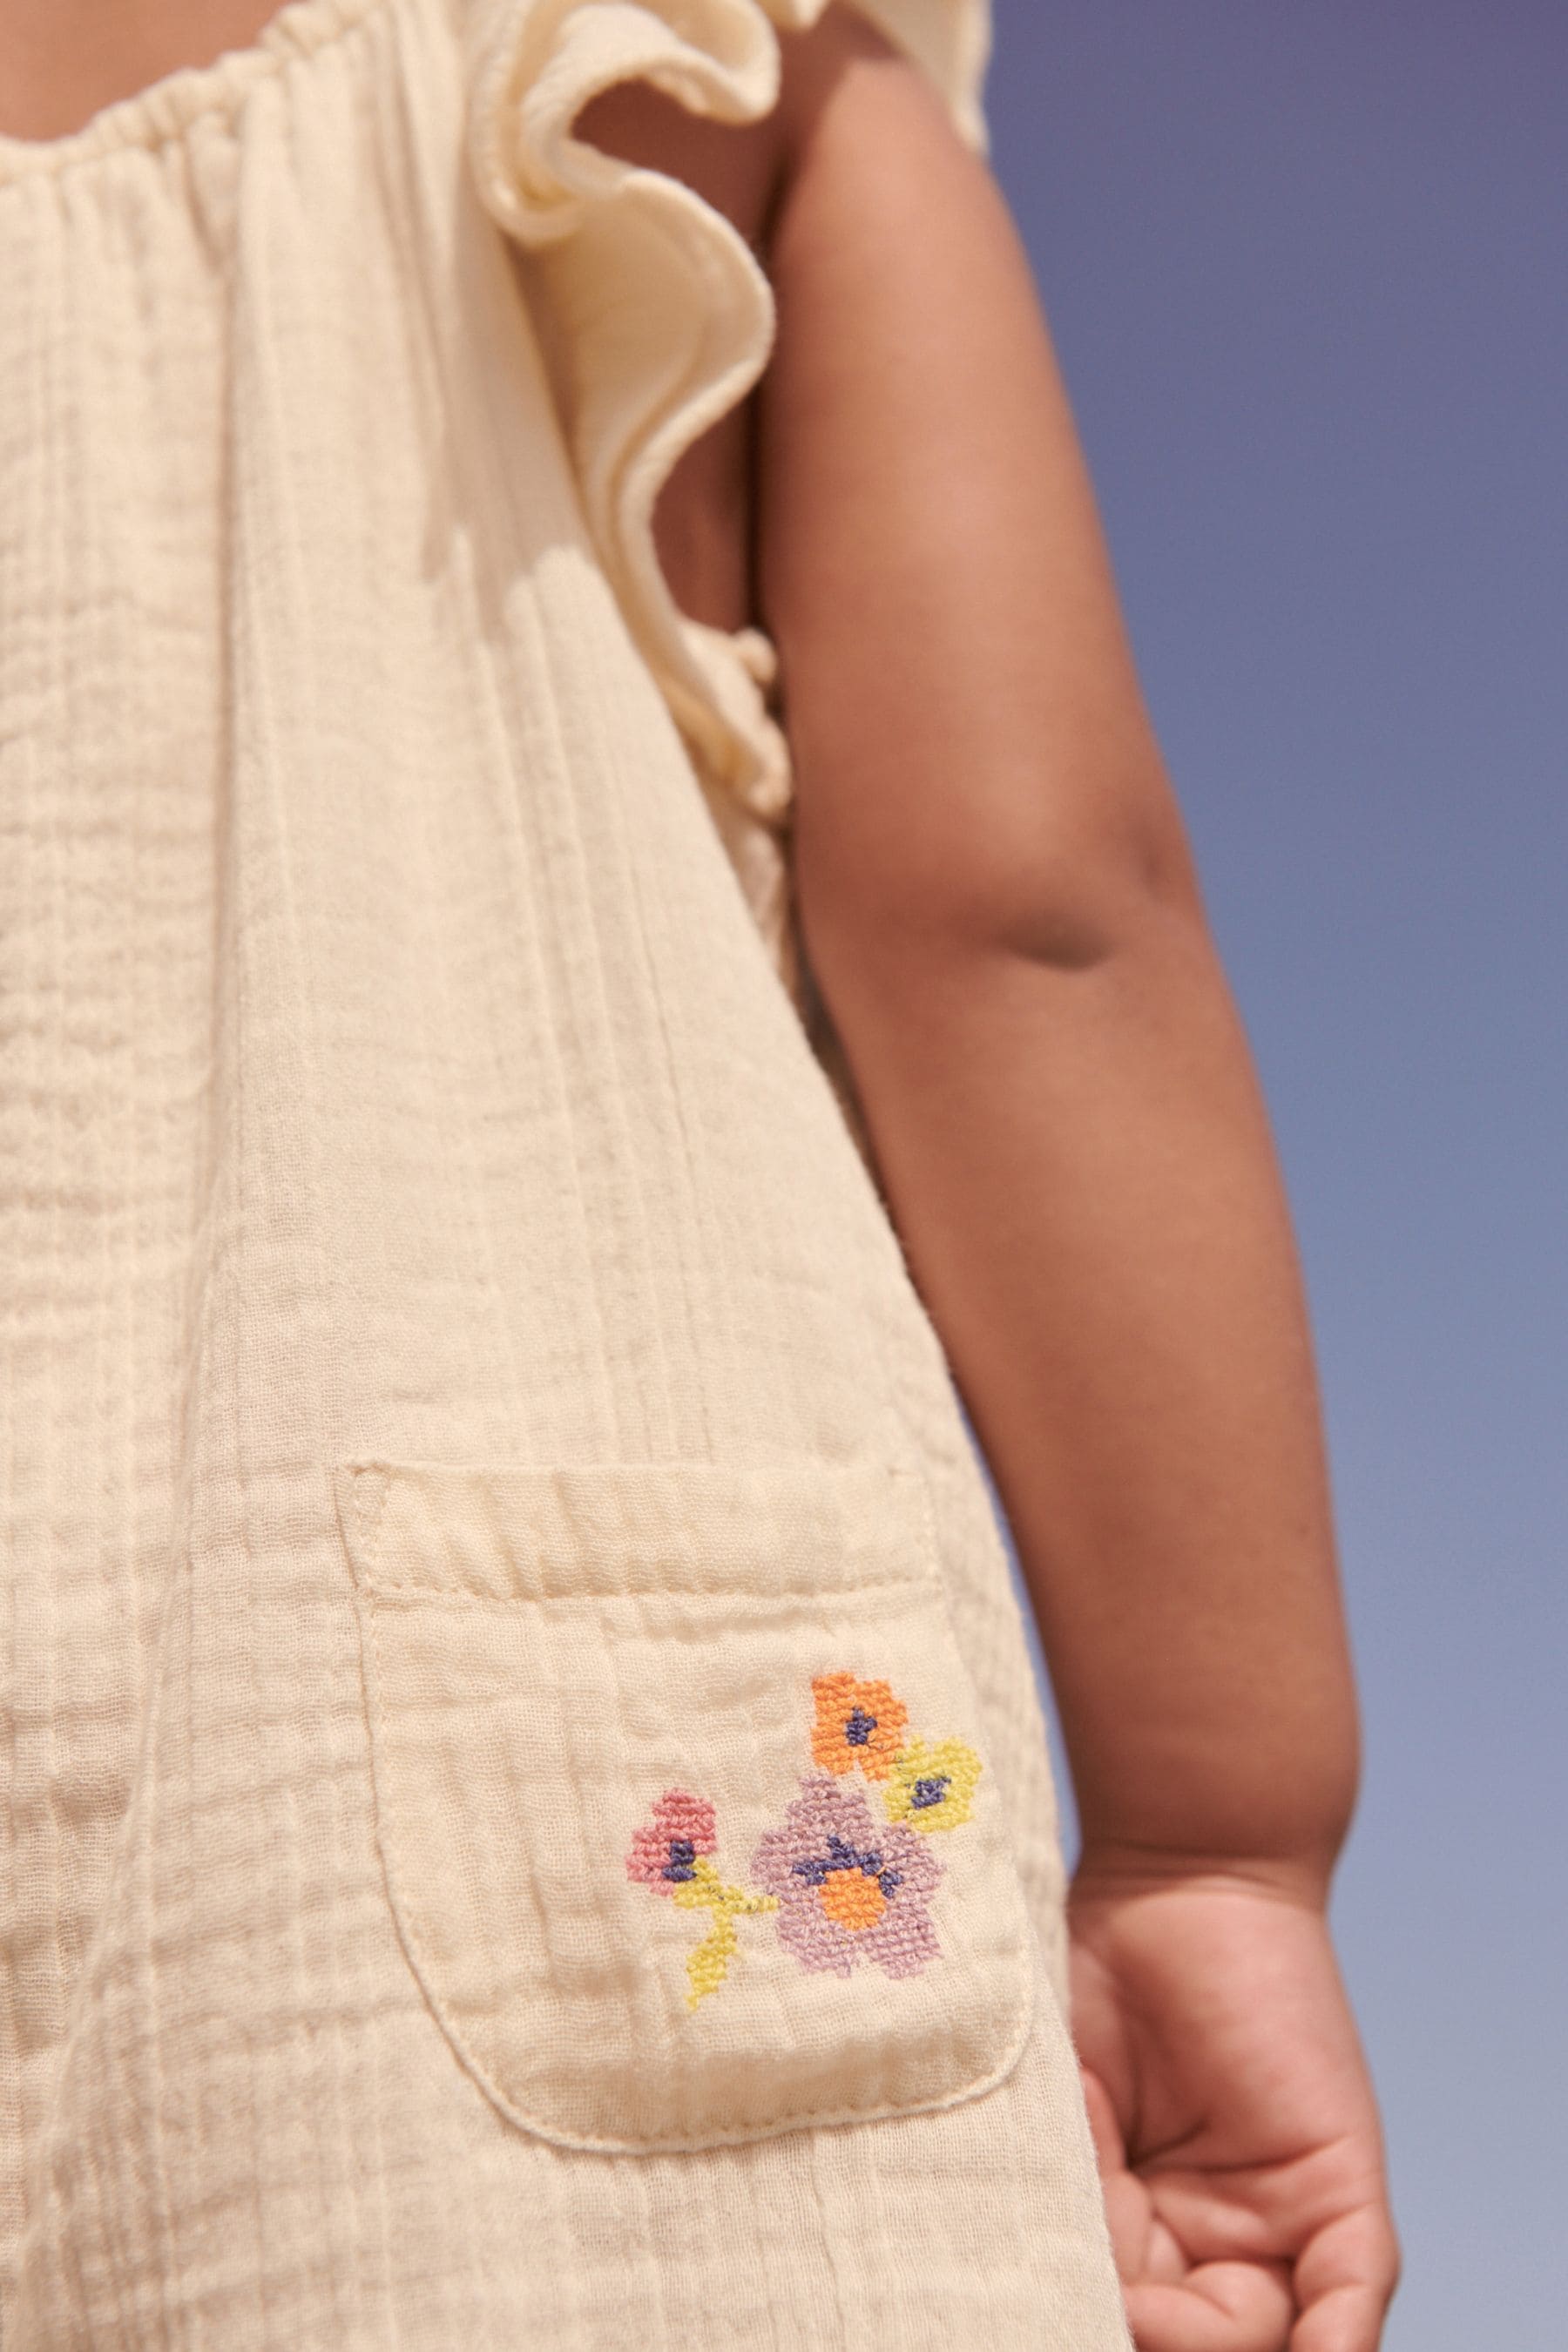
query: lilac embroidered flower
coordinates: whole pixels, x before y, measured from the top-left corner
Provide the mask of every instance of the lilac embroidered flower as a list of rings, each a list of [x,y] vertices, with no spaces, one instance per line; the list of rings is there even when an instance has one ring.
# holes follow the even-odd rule
[[[803,1780],[800,1795],[787,1809],[784,1824],[761,1838],[751,1863],[755,1880],[779,1900],[779,1933],[803,1968],[847,1977],[862,1958],[896,1979],[919,1974],[940,1948],[927,1905],[943,1872],[925,1839],[905,1828],[878,1826],[860,1790],[822,1774]]]

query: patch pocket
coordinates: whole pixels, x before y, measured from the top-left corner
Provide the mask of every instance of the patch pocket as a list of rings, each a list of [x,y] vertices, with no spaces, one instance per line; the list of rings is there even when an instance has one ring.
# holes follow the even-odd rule
[[[687,2148],[939,2107],[984,2091],[1014,2064],[1028,2028],[1033,1979],[1026,1911],[941,1590],[923,1482],[904,1469],[808,1463],[740,1470],[684,1464],[536,1470],[359,1463],[334,1474],[360,1612],[379,1832],[391,1899],[408,1958],[457,2054],[507,2117],[564,2146],[628,2152]]]

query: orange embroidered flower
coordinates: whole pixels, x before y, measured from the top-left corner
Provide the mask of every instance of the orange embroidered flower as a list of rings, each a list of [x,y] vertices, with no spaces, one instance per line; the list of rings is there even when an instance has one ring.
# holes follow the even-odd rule
[[[887,1780],[901,1746],[908,1721],[908,1709],[882,1679],[862,1681],[845,1672],[814,1678],[812,1686],[817,1710],[811,1736],[812,1759],[824,1769],[839,1776],[858,1768],[870,1780]]]

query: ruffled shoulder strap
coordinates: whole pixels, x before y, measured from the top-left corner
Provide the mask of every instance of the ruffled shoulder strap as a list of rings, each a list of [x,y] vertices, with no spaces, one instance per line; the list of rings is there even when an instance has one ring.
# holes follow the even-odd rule
[[[762,119],[777,100],[780,29],[805,30],[820,16],[827,0],[479,0],[468,14],[469,147],[480,194],[495,219],[535,257],[571,457],[594,545],[633,635],[689,745],[747,896],[787,978],[792,979],[781,844],[792,793],[787,749],[766,705],[774,666],[769,641],[755,630],[734,635],[693,623],[677,611],[656,556],[651,520],[658,493],[682,451],[748,393],[765,366],[774,328],[771,289],[745,241],[700,197],[668,175],[621,163],[574,136],[578,112],[608,86],[645,79],[696,113],[737,124]],[[855,0],[861,13],[929,73],[966,141],[984,144],[980,95],[988,44],[988,0]]]

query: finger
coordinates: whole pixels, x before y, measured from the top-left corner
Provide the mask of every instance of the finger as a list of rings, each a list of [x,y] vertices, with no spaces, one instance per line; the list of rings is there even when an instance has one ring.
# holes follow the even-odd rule
[[[1295,2307],[1285,2266],[1226,2263],[1202,2265],[1179,2284],[1141,2283],[1126,2289],[1125,2306],[1139,2352],[1287,2352]]]
[[[1289,2352],[1377,2352],[1393,2293],[1350,2285],[1332,2290],[1302,2314],[1289,2339]]]
[[[1103,2202],[1118,2277],[1125,2284],[1142,2281],[1152,2274],[1150,2239],[1152,2215],[1147,2193],[1132,2174],[1124,2172],[1102,2182]]]
[[[1317,2232],[1303,2250],[1295,2270],[1295,2292],[1301,2315],[1291,2340],[1291,2352],[1375,2352],[1399,2274],[1399,2246],[1386,2209],[1379,2202],[1347,2213]]]
[[[1190,2254],[1155,2210],[1151,2215],[1147,2228],[1142,2275],[1152,2283],[1185,2281],[1194,2266]]]
[[[1277,2215],[1259,2210],[1259,2200],[1250,2176],[1237,2176],[1234,2182],[1222,2176],[1200,2172],[1159,2171],[1142,2174],[1152,2196],[1156,2214],[1186,2250],[1190,2264],[1237,2260],[1247,2263],[1288,2262],[1302,2242]]]
[[[1085,2101],[1097,2162],[1101,2175],[1108,2178],[1129,2168],[1124,2138],[1110,2095],[1101,2078],[1087,2065],[1079,2067]]]
[[[1102,2196],[1118,2275],[1123,2282],[1140,2279],[1149,2273],[1152,2207],[1148,2189],[1130,2168],[1110,2099],[1100,2079],[1087,2067],[1082,2069],[1084,2095],[1101,2184]]]

